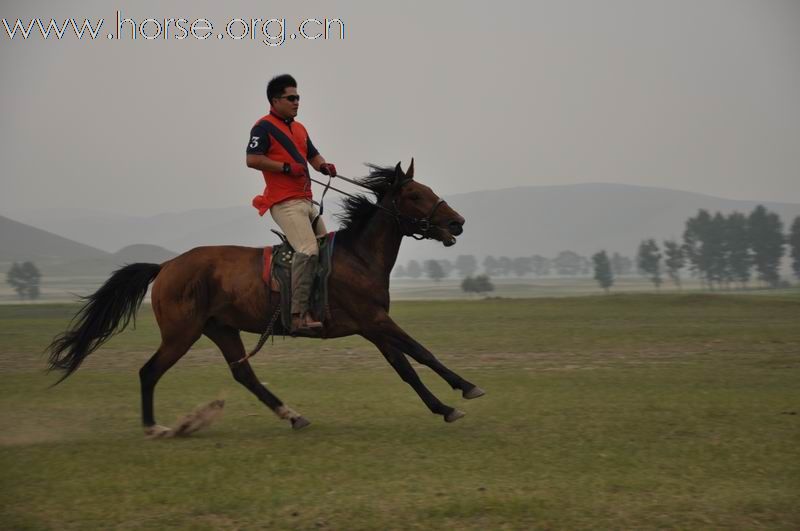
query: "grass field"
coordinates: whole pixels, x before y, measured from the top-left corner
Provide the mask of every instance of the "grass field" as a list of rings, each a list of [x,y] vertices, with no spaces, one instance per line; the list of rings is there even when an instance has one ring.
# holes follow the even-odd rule
[[[214,426],[189,438],[145,441],[139,423],[138,369],[159,343],[150,307],[142,307],[137,328],[116,337],[59,387],[47,388],[55,377],[43,374],[42,347],[66,325],[75,305],[0,305],[0,528],[15,529],[649,529],[799,529],[800,518],[800,295],[627,294],[610,296],[395,303],[391,315],[452,368],[488,391],[483,399],[464,401],[429,370],[418,368],[424,380],[442,400],[467,412],[467,417],[451,425],[432,415],[371,346],[358,338],[324,341],[277,339],[252,360],[256,371],[277,395],[312,421],[312,426],[294,433],[232,379],[219,353],[204,339],[163,378],[155,394],[158,421],[167,425],[196,406],[215,398],[226,399],[226,414]]]

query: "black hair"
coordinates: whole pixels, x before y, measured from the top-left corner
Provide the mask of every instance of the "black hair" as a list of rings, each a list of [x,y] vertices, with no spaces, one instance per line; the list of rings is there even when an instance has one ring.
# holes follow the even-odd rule
[[[290,74],[282,74],[271,79],[267,86],[267,95],[268,101],[271,105],[273,99],[282,96],[284,91],[288,87],[297,87],[297,82]]]

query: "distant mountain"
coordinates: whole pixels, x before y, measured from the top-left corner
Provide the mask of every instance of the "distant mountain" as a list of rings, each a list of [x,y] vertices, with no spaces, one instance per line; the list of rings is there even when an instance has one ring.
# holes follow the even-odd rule
[[[46,276],[104,276],[124,264],[135,262],[151,262],[160,263],[175,257],[176,253],[155,245],[143,244],[127,246],[115,253],[109,253],[100,249],[0,216],[0,264],[6,265],[13,262],[33,261]]]
[[[134,217],[98,212],[87,212],[84,216],[78,211],[29,211],[15,213],[16,219],[79,241],[89,242],[100,249],[112,252],[124,246],[146,243],[182,252],[198,246],[227,244],[253,246],[263,246],[278,242],[276,237],[269,230],[278,228],[269,214],[260,217],[252,206],[242,206],[213,209],[199,209],[176,213],[167,213],[145,217]],[[336,224],[328,214],[329,209],[335,210],[336,201],[328,199],[326,203],[324,220],[329,228],[335,228]]]
[[[136,244],[127,246],[113,254],[114,260],[118,263],[131,263],[138,262],[161,263],[174,258],[177,254],[162,247],[154,245],[144,244]]]
[[[6,217],[0,216],[0,262],[29,260],[36,261],[59,261],[107,257],[109,253],[96,248],[13,220]]]
[[[234,220],[240,223],[246,217],[255,223],[258,218],[253,208],[233,207],[234,208],[199,209],[176,213],[165,213],[152,216],[138,217],[100,211],[85,211],[69,209],[28,210],[14,213],[13,217],[19,221],[57,233],[74,240],[88,242],[92,245],[108,252],[114,252],[126,246],[144,243],[182,251],[197,245],[202,245],[207,243],[174,245],[187,240],[187,236],[193,232],[202,233],[214,229],[219,225]]]
[[[670,238],[681,239],[686,219],[702,208],[726,213],[737,211],[749,213],[758,203],[779,214],[787,227],[800,212],[800,204],[731,200],[683,191],[627,185],[599,183],[555,186],[532,186],[448,195],[447,202],[466,218],[465,231],[454,248],[445,248],[437,242],[405,240],[397,262],[404,263],[410,259],[453,258],[460,254],[515,256],[539,254],[552,257],[566,248],[587,256],[601,249],[632,256],[641,240],[647,238]],[[259,217],[251,206],[196,210],[137,218],[95,212],[85,218],[74,212],[70,214],[30,215],[38,226],[103,249],[110,250],[137,243],[147,243],[182,252],[198,245],[229,244],[260,246],[276,243],[277,238],[268,231],[275,226],[270,216]],[[326,214],[335,212],[339,203],[331,193],[326,202]],[[337,225],[327,214],[325,223],[332,231]]]

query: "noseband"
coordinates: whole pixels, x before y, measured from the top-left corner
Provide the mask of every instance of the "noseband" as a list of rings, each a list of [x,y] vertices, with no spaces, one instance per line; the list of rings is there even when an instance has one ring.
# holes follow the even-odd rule
[[[400,213],[396,204],[396,200],[392,199],[392,205],[394,210],[393,214],[402,233],[415,239],[416,240],[431,239],[430,231],[433,226],[432,220],[439,207],[448,203],[440,197],[434,205],[426,218],[414,218]],[[403,230],[403,222],[411,230]]]

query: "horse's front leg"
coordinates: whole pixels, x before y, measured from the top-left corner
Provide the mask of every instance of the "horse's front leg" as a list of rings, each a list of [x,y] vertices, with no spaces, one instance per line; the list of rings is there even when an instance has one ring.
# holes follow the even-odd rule
[[[418,362],[432,369],[454,389],[462,390],[462,396],[467,399],[473,399],[485,395],[484,390],[455,373],[438,360],[432,353],[410,336],[392,320],[388,316],[383,328],[395,346]]]
[[[383,334],[370,335],[363,335],[377,347],[403,380],[413,388],[432,413],[442,415],[446,422],[453,422],[464,416],[463,412],[442,403],[422,382],[416,372],[400,350],[394,346],[390,336]]]

